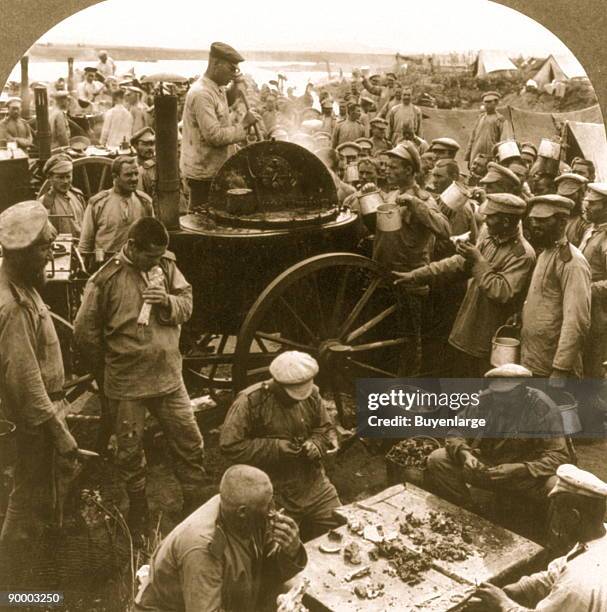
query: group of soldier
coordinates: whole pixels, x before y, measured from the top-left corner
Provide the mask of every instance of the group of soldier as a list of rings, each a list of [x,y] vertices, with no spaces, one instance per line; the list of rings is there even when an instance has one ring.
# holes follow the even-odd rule
[[[392,275],[397,300],[398,332],[405,340],[397,365],[398,375],[414,376],[448,369],[450,376],[488,378],[488,390],[470,416],[488,418],[488,432],[544,431],[544,438],[498,440],[488,436],[475,445],[457,430],[450,433],[445,447],[429,456],[427,486],[464,507],[472,504],[468,483],[526,498],[539,505],[550,503],[550,521],[566,545],[578,545],[543,571],[504,589],[483,584],[476,594],[491,610],[603,610],[607,605],[604,584],[606,483],[578,468],[558,410],[549,393],[582,376],[601,379],[605,348],[603,303],[607,277],[607,184],[594,181],[592,164],[579,158],[567,169],[528,143],[504,148],[495,91],[484,95],[485,108],[467,146],[468,177],[455,160],[461,145],[448,136],[423,144],[419,109],[411,105],[410,91],[400,87],[400,101],[390,108],[399,85],[388,77],[383,85],[376,78],[362,83],[386,117],[369,118],[370,135],[359,115],[360,100],[346,101],[347,118],[334,124],[329,138],[305,120],[294,134],[327,164],[341,201],[359,216],[360,247]],[[183,521],[159,545],[135,604],[138,610],[253,610],[268,593],[263,580],[285,581],[306,566],[303,542],[340,524],[333,511],[340,505],[338,491],[323,469],[323,458],[335,450],[332,424],[314,381],[319,365],[312,356],[292,350],[281,354],[270,364],[270,378],[237,394],[220,431],[220,449],[233,466],[222,477],[219,494],[208,500],[202,438],[181,374],[180,330],[192,313],[192,289],[168,248],[169,235],[155,215],[153,199],[141,189],[142,163],[151,158],[153,132],[146,128],[135,142],[138,157],[120,156],[112,164],[113,187],[85,200],[71,185],[72,162],[67,154],[55,154],[44,166],[52,187],[40,200],[19,203],[0,213],[0,345],[0,398],[5,416],[16,423],[18,457],[1,539],[2,555],[21,556],[48,520],[49,490],[57,474],[76,469],[82,454],[65,421],[64,373],[58,338],[43,300],[44,268],[58,230],[75,234],[90,271],[100,267],[87,284],[75,322],[75,344],[90,366],[111,414],[117,448],[114,460],[129,498],[128,524],[135,540],[149,528],[143,436],[146,412],[154,414],[164,432],[183,497]],[[180,169],[189,186],[190,208],[204,212],[211,180],[226,159],[265,118],[256,109],[246,111],[241,122],[234,123],[229,101],[238,99],[240,53],[222,43],[212,45],[206,74],[189,89],[184,106]],[[488,359],[496,330],[519,317],[522,362],[491,369]],[[374,190],[399,214],[398,230],[369,224],[359,199]],[[594,402],[581,413],[584,428],[596,434],[603,416]],[[455,182],[463,196],[452,200],[448,193]],[[550,379],[542,391],[532,378]],[[277,129],[266,115],[268,133]],[[323,93],[321,107],[330,108]]]

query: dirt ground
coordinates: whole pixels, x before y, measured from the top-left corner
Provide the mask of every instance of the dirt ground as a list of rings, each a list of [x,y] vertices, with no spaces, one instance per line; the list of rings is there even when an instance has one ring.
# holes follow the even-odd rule
[[[148,555],[159,541],[180,519],[181,496],[179,486],[170,468],[163,437],[152,424],[146,439],[148,463],[148,482],[147,491],[156,532],[142,552],[132,555],[125,529],[121,525],[121,515],[126,516],[128,503],[111,462],[107,459],[93,461],[86,469],[66,507],[67,520],[61,532],[47,534],[37,545],[22,588],[54,588],[65,591],[65,612],[124,612],[133,596],[133,572],[148,559]],[[326,463],[327,473],[336,486],[344,503],[364,499],[389,486],[384,459],[385,448],[356,441],[340,455],[328,459]],[[591,471],[607,481],[607,439],[576,444],[580,467]],[[205,434],[205,462],[210,481],[206,494],[210,497],[217,492],[218,482],[227,465],[218,448],[218,429],[213,429]],[[81,447],[92,448],[95,437],[95,425],[85,421],[72,424]],[[84,412],[93,413],[97,410],[96,401],[90,401]]]

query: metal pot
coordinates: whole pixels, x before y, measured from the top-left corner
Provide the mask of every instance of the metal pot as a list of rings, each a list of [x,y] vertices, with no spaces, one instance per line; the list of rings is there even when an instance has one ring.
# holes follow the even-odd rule
[[[363,222],[372,234],[376,231],[377,208],[385,203],[378,190],[366,193],[362,194],[359,198],[359,202],[361,215]]]
[[[519,363],[520,357],[520,340],[516,337],[505,335],[508,333],[518,333],[518,328],[504,325],[499,328],[496,331],[492,339],[492,348],[490,362],[493,367],[498,367],[510,363]]]
[[[356,183],[359,179],[358,165],[356,163],[352,164],[346,165],[344,177],[344,182],[349,183]]]
[[[501,162],[509,158],[514,157],[520,157],[520,151],[516,141],[512,140],[507,140],[502,142],[497,145],[497,154],[499,162]]]
[[[441,193],[440,198],[445,205],[450,209],[456,211],[464,207],[464,206],[470,197],[470,193],[464,185],[454,181]]]
[[[548,159],[559,160],[561,147],[560,143],[554,141],[550,139],[543,138],[540,143],[538,150],[538,156],[548,158]]]
[[[399,207],[393,204],[383,204],[377,207],[377,222],[376,220],[377,230],[386,232],[397,231],[401,229],[402,225],[402,221]]]
[[[244,188],[237,188],[235,189],[231,189],[226,192],[226,211],[230,214],[235,216],[244,215],[248,215],[254,213],[256,209],[255,197],[252,189]]]

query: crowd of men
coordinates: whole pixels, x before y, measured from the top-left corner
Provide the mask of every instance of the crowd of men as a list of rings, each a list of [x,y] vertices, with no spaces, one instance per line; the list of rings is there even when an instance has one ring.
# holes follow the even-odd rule
[[[184,102],[180,166],[189,188],[189,208],[204,213],[212,177],[255,126],[269,138],[293,140],[315,152],[331,172],[340,201],[358,215],[359,247],[392,275],[397,301],[397,333],[405,339],[397,365],[398,375],[413,377],[434,372],[457,377],[488,378],[481,403],[462,415],[487,419],[483,436],[472,441],[456,429],[428,460],[428,487],[464,507],[474,507],[469,485],[523,498],[546,512],[546,522],[557,535],[555,549],[568,551],[542,571],[503,589],[483,584],[475,594],[489,610],[607,610],[605,578],[607,484],[573,465],[576,457],[551,392],[583,377],[601,381],[605,359],[604,302],[607,289],[607,183],[596,182],[592,162],[576,158],[569,167],[530,144],[503,140],[503,119],[496,111],[499,93],[485,92],[484,107],[465,150],[465,170],[455,160],[463,144],[445,136],[425,143],[420,110],[411,103],[411,92],[392,75],[355,80],[346,99],[333,100],[328,90],[320,91],[321,113],[304,107],[296,115],[292,107],[310,102],[281,97],[276,87],[263,87],[257,108],[235,116],[231,109],[243,92],[238,65],[244,58],[227,44],[213,43],[206,73],[190,87]],[[39,200],[19,203],[0,213],[0,382],[1,410],[18,427],[14,484],[0,537],[1,554],[20,555],[49,522],[50,490],[57,474],[77,470],[81,450],[65,422],[64,372],[58,338],[42,297],[45,265],[58,231],[74,234],[91,273],[75,322],[75,344],[89,364],[109,407],[117,448],[114,460],[129,499],[128,525],[135,540],[149,529],[143,437],[146,413],[154,414],[164,432],[183,497],[183,521],[159,544],[135,604],[137,610],[257,610],[281,583],[305,568],[307,557],[302,543],[337,526],[338,491],[325,472],[322,459],[334,448],[333,426],[314,381],[320,367],[307,353],[286,350],[271,362],[268,379],[237,394],[221,428],[220,450],[233,465],[224,473],[217,496],[207,500],[202,437],[182,378],[181,327],[192,315],[192,289],[168,247],[169,234],[157,217],[154,199],[142,188],[153,152],[153,129],[144,126],[133,137],[138,156],[118,156],[112,164],[113,186],[88,200],[72,185],[72,159],[59,152],[44,165],[51,187]],[[500,327],[519,319],[521,363],[490,367],[491,340]],[[582,424],[587,433],[604,434],[598,386],[580,405]],[[388,209],[396,211],[398,225],[388,228],[365,213],[362,197],[377,192]],[[495,434],[503,432],[543,432],[541,437],[499,439]],[[550,383],[539,390],[537,378],[548,378]]]

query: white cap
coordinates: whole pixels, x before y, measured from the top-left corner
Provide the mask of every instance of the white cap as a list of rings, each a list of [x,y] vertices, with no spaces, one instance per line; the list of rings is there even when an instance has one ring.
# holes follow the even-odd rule
[[[556,472],[557,478],[557,482],[548,495],[549,497],[559,493],[570,493],[598,499],[603,499],[607,497],[607,484],[589,471],[582,470],[571,464],[564,464],[559,466]]]
[[[489,383],[489,390],[496,392],[506,392],[511,390],[520,385],[525,381],[521,379],[532,377],[532,372],[523,366],[513,363],[509,363],[492,369],[485,373],[485,378],[493,379]]]
[[[297,351],[286,351],[275,358],[270,365],[270,373],[275,381],[283,386],[288,395],[292,398],[300,401],[308,398],[312,393],[314,386],[313,380],[319,369],[317,361],[312,357],[305,353]]]

